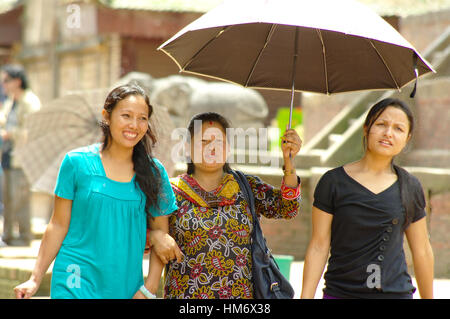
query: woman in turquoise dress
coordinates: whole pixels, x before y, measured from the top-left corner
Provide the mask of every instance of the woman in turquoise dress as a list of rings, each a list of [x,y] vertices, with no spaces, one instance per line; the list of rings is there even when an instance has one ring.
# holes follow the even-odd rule
[[[55,189],[55,202],[53,214],[42,240],[35,267],[29,280],[15,288],[16,298],[29,298],[36,292],[47,269],[54,259],[51,286],[51,298],[115,298],[143,297],[141,290],[148,295],[148,291],[144,285],[142,265],[146,238],[147,221],[153,227],[158,229],[158,225],[167,223],[167,216],[177,209],[174,195],[170,186],[167,174],[162,164],[151,156],[151,147],[156,141],[148,121],[153,111],[147,95],[141,88],[135,85],[124,85],[113,90],[108,96],[104,105],[102,127],[104,135],[103,143],[96,144],[73,150],[66,154],[62,162]]]

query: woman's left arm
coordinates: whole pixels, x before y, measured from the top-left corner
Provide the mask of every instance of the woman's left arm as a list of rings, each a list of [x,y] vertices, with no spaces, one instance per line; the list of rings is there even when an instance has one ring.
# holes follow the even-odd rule
[[[296,174],[295,167],[295,157],[301,148],[302,142],[297,132],[292,129],[288,129],[281,138],[282,141],[281,146],[284,163],[283,168],[284,174],[281,189],[277,189],[270,185],[263,183],[259,178],[250,178],[249,182],[255,195],[255,204],[257,213],[261,214],[268,218],[277,218],[290,219],[294,217],[298,214],[301,199],[300,192],[300,181]]]
[[[282,142],[281,147],[284,162],[283,169],[284,173],[283,182],[287,187],[296,188],[298,185],[297,176],[295,170],[295,157],[300,150],[302,145],[302,141],[297,132],[293,129],[288,129],[281,138]]]
[[[281,189],[273,187],[273,186],[264,182],[258,176],[246,176],[249,182],[255,199],[255,205],[256,213],[272,219],[290,219],[295,217],[298,213],[301,201],[300,188],[300,183],[297,188],[290,188],[282,185]]]
[[[412,255],[415,275],[417,282],[420,295],[422,299],[433,299],[433,288],[434,266],[434,257],[429,238],[426,221],[426,217],[421,219],[409,225],[405,232]]]

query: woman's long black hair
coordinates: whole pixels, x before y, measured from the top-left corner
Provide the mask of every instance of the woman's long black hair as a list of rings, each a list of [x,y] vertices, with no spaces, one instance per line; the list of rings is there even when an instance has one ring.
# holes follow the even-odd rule
[[[136,186],[139,186],[146,198],[145,209],[147,217],[151,217],[149,209],[153,204],[158,209],[158,199],[161,183],[161,176],[158,168],[153,160],[152,149],[156,142],[156,138],[148,122],[148,128],[146,133],[142,139],[135,145],[133,150],[132,159],[136,176],[135,179]],[[127,84],[115,88],[110,92],[105,101],[104,108],[110,115],[118,102],[129,96],[134,95],[143,97],[148,107],[148,118],[150,118],[153,112],[153,106],[150,104],[149,97],[141,87],[135,84]],[[109,145],[111,137],[110,128],[106,123],[102,122],[101,126],[103,133],[103,142],[102,149],[105,150]]]
[[[230,124],[228,120],[220,114],[213,112],[204,112],[206,113],[195,114],[191,119],[187,128],[189,132],[192,140],[194,135],[195,121],[202,121],[202,125],[204,121],[209,121],[217,123],[221,125],[225,133],[228,128],[230,128]],[[187,174],[193,174],[195,171],[195,166],[193,162],[189,159],[187,163]],[[232,171],[228,163],[225,163],[223,169],[224,172],[229,173]]]
[[[417,202],[423,200],[420,185],[415,177],[410,174],[404,169],[394,164],[392,158],[391,165],[392,171],[396,173],[398,178],[402,205],[405,211],[405,221],[403,226],[405,230],[411,222],[414,214],[415,207],[424,205],[423,203],[419,204]],[[407,104],[399,99],[389,98],[380,101],[373,106],[369,111],[364,124],[365,132],[363,142],[364,150],[367,146],[367,135],[374,123],[387,107],[394,107],[403,111],[407,117],[409,124],[408,136],[412,136],[414,128],[414,117],[412,112]]]

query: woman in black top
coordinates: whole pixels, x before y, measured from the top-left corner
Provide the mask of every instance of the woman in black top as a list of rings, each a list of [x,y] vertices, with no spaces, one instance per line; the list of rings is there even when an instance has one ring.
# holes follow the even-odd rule
[[[408,173],[403,169],[393,164],[393,158],[400,153],[411,138],[414,123],[412,113],[405,103],[396,99],[384,99],[373,106],[369,112],[363,127],[365,152],[361,160],[328,171],[321,178],[315,190],[312,214],[312,237],[307,250],[304,268],[302,298],[313,298],[329,255],[328,267],[324,277],[325,281],[324,298],[411,298],[415,290],[408,272],[403,249],[403,235],[405,232],[412,254],[415,274],[421,298],[433,298],[433,268],[434,260],[427,229],[425,215],[425,201],[422,188],[418,179]]]

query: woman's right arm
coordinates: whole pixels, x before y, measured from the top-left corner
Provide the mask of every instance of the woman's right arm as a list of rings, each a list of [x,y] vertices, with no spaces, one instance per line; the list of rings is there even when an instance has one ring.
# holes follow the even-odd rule
[[[149,236],[150,248],[160,259],[165,265],[171,260],[175,259],[179,262],[181,262],[183,257],[181,250],[177,244],[174,238],[169,235],[168,231],[164,231],[159,229],[154,229],[152,228],[149,232]]]
[[[46,272],[58,253],[68,230],[70,222],[72,205],[72,200],[70,200],[55,196],[54,208],[53,213],[42,239],[36,263],[29,280],[14,288],[15,297],[19,299],[28,299],[36,293]]]
[[[312,236],[307,249],[305,259],[303,273],[303,282],[301,296],[302,299],[313,299],[315,295],[317,287],[322,275],[329,254],[331,235],[331,226],[333,215],[325,212],[313,206],[312,211]]]
[[[151,248],[149,260],[149,266],[148,275],[146,280],[144,284],[145,288],[151,293],[156,295],[160,281],[162,273],[166,260],[163,262],[158,256],[153,248]],[[150,228],[154,231],[159,231],[163,234],[167,234],[169,230],[169,216],[157,216],[159,217],[149,218]],[[146,298],[142,292],[138,290],[132,299],[144,299]]]

